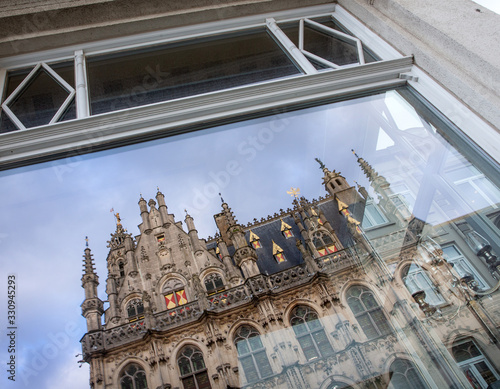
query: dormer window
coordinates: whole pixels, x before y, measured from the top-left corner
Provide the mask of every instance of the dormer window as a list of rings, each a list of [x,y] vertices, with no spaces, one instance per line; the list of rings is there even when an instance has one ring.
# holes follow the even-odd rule
[[[251,231],[250,232],[249,240],[252,245],[253,248],[255,249],[260,248],[262,247],[260,243],[260,239],[256,234]]]
[[[129,322],[133,322],[144,318],[144,307],[142,301],[139,299],[134,299],[127,304],[127,314]]]
[[[283,236],[288,239],[289,238],[293,237],[293,233],[291,229],[291,226],[286,223],[282,220],[281,221],[281,231]]]
[[[283,249],[273,241],[273,256],[278,263],[281,263],[287,260],[283,252]]]
[[[320,256],[324,256],[335,252],[337,249],[331,237],[327,233],[323,232],[316,232],[313,237],[313,243]]]

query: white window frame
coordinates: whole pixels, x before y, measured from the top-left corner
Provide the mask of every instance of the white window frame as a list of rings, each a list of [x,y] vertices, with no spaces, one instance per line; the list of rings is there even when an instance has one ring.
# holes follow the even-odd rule
[[[453,258],[446,258],[447,262],[454,264],[457,264],[462,267],[465,271],[469,271],[474,277],[480,289],[488,289],[489,285],[470,262],[457,245],[452,242],[442,245],[443,249],[450,247],[452,247],[460,254]],[[462,277],[463,275],[458,273],[455,267],[455,270],[459,277]]]
[[[197,128],[203,128],[257,112],[270,111],[286,106],[300,105],[329,100],[342,99],[358,94],[410,85],[441,111],[453,122],[460,124],[464,133],[474,139],[478,145],[495,159],[500,161],[500,148],[497,144],[498,135],[494,129],[485,123],[414,65],[412,57],[404,57],[336,3],[281,12],[270,15],[259,15],[215,22],[108,40],[0,59],[0,86],[4,84],[7,70],[71,59],[75,59],[75,78],[78,119],[8,133],[0,134],[0,170],[52,159],[56,157],[71,157],[121,144],[125,144],[177,134]],[[86,96],[86,85],[81,83],[85,68],[83,57],[126,50],[174,41],[264,26],[272,18],[278,23],[296,20],[327,16],[331,15],[380,58],[380,62],[308,74],[220,91],[88,117],[88,105],[82,107],[82,102],[88,103]]]
[[[500,376],[479,347],[475,341],[471,338],[468,338],[461,341],[454,343],[453,346],[454,347],[464,343],[472,342],[481,354],[481,356],[471,358],[461,362],[457,362],[457,364],[461,370],[464,368],[468,368],[472,373],[477,381],[481,384],[482,388],[486,389],[488,385],[486,383],[481,375],[477,370],[474,364],[483,361],[488,367],[495,377],[500,381]]]
[[[365,211],[363,215],[363,217],[362,226],[364,230],[369,230],[373,228],[379,227],[389,223],[389,221],[382,210],[378,206],[371,198],[366,202],[365,209]],[[369,213],[365,212],[368,208],[368,206],[373,206],[373,207],[378,214],[382,217],[383,221],[382,223],[376,223]],[[371,224],[372,225],[368,227],[364,225],[364,222],[366,218]]]

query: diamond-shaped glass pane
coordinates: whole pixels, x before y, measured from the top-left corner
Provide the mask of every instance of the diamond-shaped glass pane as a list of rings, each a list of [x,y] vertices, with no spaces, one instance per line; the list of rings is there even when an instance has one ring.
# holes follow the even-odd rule
[[[330,18],[319,18],[317,19],[311,19],[314,21],[324,25],[328,27],[343,33],[355,37],[350,31],[346,29],[335,21]],[[363,43],[363,52],[365,63],[369,63],[378,61],[377,57],[368,49],[367,49]]]
[[[341,40],[338,38],[305,26],[304,31],[304,49],[309,52],[340,66],[355,63],[359,62],[357,48],[355,43]]]
[[[58,84],[50,74],[48,74],[44,69],[40,69],[31,79],[29,83],[9,105],[10,109],[23,124],[26,128],[48,124],[62,105],[70,93]]]

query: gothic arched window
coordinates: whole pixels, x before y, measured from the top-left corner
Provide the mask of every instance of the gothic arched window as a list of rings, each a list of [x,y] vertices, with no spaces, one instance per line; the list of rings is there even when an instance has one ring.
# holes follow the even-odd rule
[[[472,383],[474,387],[485,389],[494,382],[500,379],[500,375],[495,370],[489,361],[482,353],[479,348],[471,338],[455,343],[452,348],[452,354],[458,365],[467,377],[468,381]]]
[[[305,356],[308,361],[321,357],[325,357],[333,354],[333,349],[319,320],[317,313],[312,309],[306,306],[298,306],[292,310],[290,322]]]
[[[240,362],[248,383],[254,382],[273,374],[273,372],[268,359],[266,351],[261,341],[259,332],[251,326],[241,326],[236,333],[234,342],[237,348],[239,362]]]
[[[144,369],[139,365],[135,363],[131,363],[126,366],[121,373],[119,381],[120,385],[120,389],[148,389],[147,383],[146,376]]]
[[[313,234],[313,243],[318,253],[322,256],[333,253],[337,250],[331,237],[325,232],[318,231]]]
[[[372,339],[391,332],[391,328],[381,308],[378,304],[372,292],[368,288],[358,285],[350,287],[346,294],[347,298],[347,302],[355,317],[368,339]]]
[[[425,300],[429,305],[434,306],[445,303],[445,301],[425,271],[420,267],[414,264],[412,264],[405,267],[401,273],[403,282],[411,294],[421,291],[425,292]]]
[[[196,348],[191,346],[185,346],[178,355],[177,361],[180,373],[180,377],[184,387],[184,389],[206,389],[211,387],[206,367],[204,361],[202,352]]]
[[[167,309],[172,309],[178,306],[186,304],[188,302],[185,290],[184,284],[180,280],[173,278],[166,282],[163,288],[163,293],[165,300]]]
[[[223,281],[220,275],[216,273],[213,273],[204,278],[204,282],[206,290],[208,295],[211,295],[224,290],[225,288]]]
[[[127,305],[127,312],[128,320],[131,322],[140,319],[144,318],[144,308],[142,300],[137,298],[130,301]]]
[[[390,368],[390,372],[391,378],[389,387],[396,389],[426,389],[427,386],[421,376],[417,369],[415,368],[414,364],[407,360],[398,358],[391,364]]]

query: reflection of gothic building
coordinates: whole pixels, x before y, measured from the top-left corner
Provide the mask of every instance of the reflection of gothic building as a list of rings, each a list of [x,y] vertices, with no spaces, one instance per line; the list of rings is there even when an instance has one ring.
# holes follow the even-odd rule
[[[360,164],[380,198],[376,205],[362,188],[357,191],[338,173],[322,166],[327,197],[310,202],[303,198],[295,199],[293,208],[245,226],[238,223],[227,203],[222,202],[222,211],[214,216],[219,232],[215,239],[199,239],[192,216],[185,216],[186,229],[168,211],[163,194],[159,190],[155,200],[139,199],[142,221],[139,235],[133,238],[122,226],[119,219],[109,242],[107,292],[109,306],[105,309],[97,294],[98,277],[94,270],[90,248],[85,249],[82,283],[86,295],[81,308],[89,329],[82,340],[84,359],[91,367],[91,386],[95,388],[211,388],[250,387],[307,388],[412,388],[483,387],[499,378],[492,361],[500,361],[500,354],[496,345],[500,336],[482,302],[474,298],[478,286],[443,260],[443,251],[433,239],[422,239],[422,224],[414,218],[411,222],[390,191],[388,182],[360,158]],[[452,250],[445,247],[444,254],[452,261]],[[363,212],[370,228],[362,229]],[[377,226],[392,231],[377,235]],[[453,248],[462,250],[458,237]],[[385,223],[377,223],[377,211]],[[493,307],[495,297],[487,302]]]

